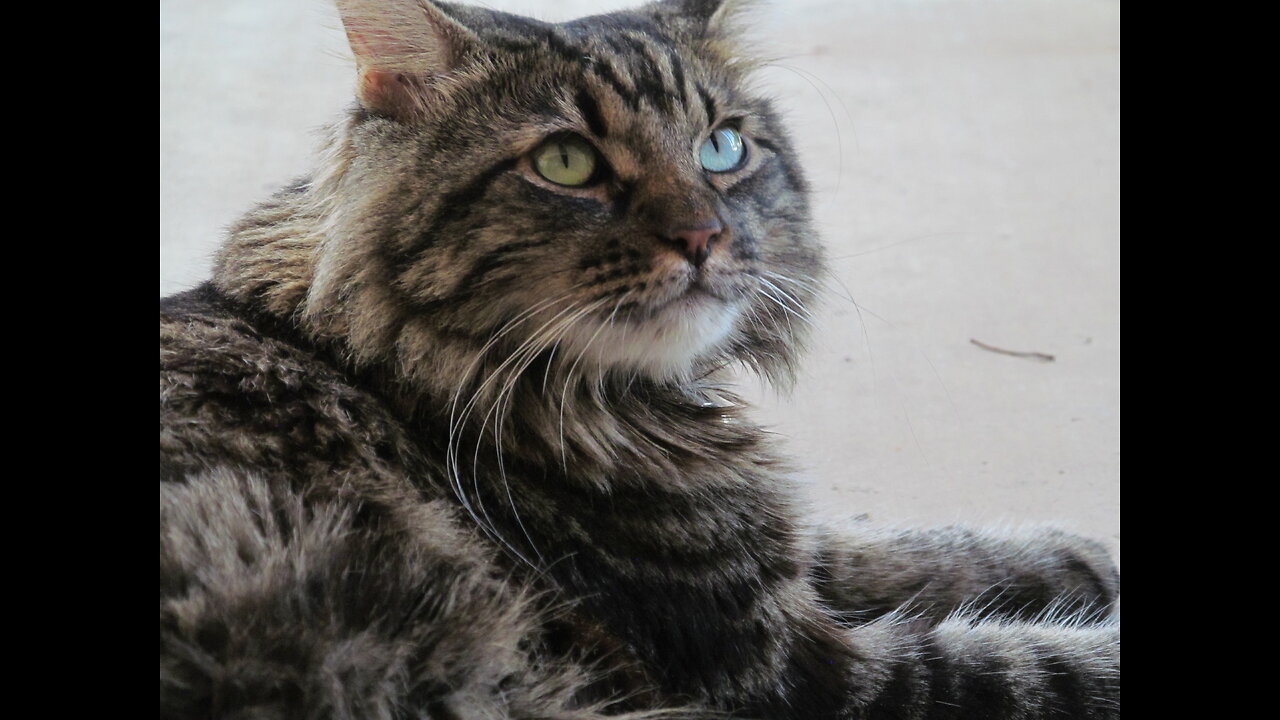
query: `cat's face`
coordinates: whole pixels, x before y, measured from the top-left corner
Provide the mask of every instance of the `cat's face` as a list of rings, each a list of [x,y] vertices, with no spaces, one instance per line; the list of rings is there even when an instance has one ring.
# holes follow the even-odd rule
[[[718,361],[741,360],[773,372],[790,363],[821,268],[821,254],[809,226],[806,190],[788,141],[768,103],[747,88],[717,2],[658,3],[635,11],[552,25],[481,10],[398,0],[398,15],[375,3],[340,3],[361,69],[360,109],[350,121],[337,202],[344,205],[316,281],[368,316],[353,320],[354,331],[394,344],[402,366],[449,364],[430,348],[449,341],[487,349],[517,363],[547,350],[581,368],[665,378],[685,376]]]

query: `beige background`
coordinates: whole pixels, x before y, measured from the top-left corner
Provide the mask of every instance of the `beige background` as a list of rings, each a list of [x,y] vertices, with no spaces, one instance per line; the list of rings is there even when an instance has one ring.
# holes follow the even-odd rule
[[[778,61],[760,76],[790,117],[814,186],[817,220],[831,251],[838,281],[819,317],[820,335],[795,394],[785,399],[753,386],[763,416],[788,442],[818,512],[898,523],[1053,523],[1103,539],[1120,552],[1120,354],[1119,285],[1120,6],[1118,0],[778,0],[756,12],[755,32]],[[160,295],[191,286],[207,275],[209,254],[238,213],[308,167],[315,132],[348,102],[353,79],[336,13],[324,0],[161,0]],[[620,2],[494,0],[492,7],[554,20],[628,5]],[[994,354],[969,344],[970,337],[1007,348],[1052,353],[1052,364]]]

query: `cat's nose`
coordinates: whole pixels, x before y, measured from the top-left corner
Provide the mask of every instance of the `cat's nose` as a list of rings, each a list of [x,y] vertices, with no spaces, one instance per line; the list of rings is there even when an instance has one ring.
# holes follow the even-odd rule
[[[666,235],[666,239],[677,247],[695,267],[700,267],[709,256],[712,246],[719,238],[724,229],[719,219],[713,217],[694,226],[674,229]]]

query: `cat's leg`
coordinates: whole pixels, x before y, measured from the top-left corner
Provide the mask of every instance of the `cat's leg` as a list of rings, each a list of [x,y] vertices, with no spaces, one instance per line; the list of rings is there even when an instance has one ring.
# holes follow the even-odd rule
[[[1119,573],[1102,544],[1053,529],[1002,533],[953,527],[926,530],[887,530],[856,523],[838,532],[827,530],[816,533],[814,583],[824,602],[845,621],[859,625],[896,610],[938,620],[959,609],[984,615],[1028,619],[1050,616],[1071,616],[1101,619],[1109,613],[1119,595]]]
[[[602,718],[610,703],[590,701],[600,670],[546,650],[550,616],[537,606],[538,598],[492,566],[482,545],[453,519],[452,507],[425,501],[407,509],[402,523],[365,504],[306,500],[283,483],[221,471],[160,483],[160,718],[261,717],[316,717],[371,720],[395,718]]]

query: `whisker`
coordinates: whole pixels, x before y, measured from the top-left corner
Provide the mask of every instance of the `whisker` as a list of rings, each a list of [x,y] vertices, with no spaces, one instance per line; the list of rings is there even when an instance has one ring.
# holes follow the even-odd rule
[[[482,392],[506,370],[510,368],[507,379],[480,423],[480,427],[487,427],[490,414],[494,417],[495,448],[498,455],[499,473],[512,507],[514,518],[530,542],[530,546],[543,562],[542,556],[535,546],[515,507],[506,475],[502,454],[502,435],[501,428],[507,413],[503,410],[503,398],[510,398],[516,382],[549,341],[564,333],[583,316],[601,306],[604,302],[596,302],[580,308],[572,305],[562,310],[541,326],[490,373],[465,410],[468,416]],[[478,495],[478,472],[481,435],[478,439],[473,456],[473,471]],[[455,446],[453,466],[457,468]]]
[[[788,303],[761,287],[757,287],[757,291],[765,297],[769,299],[786,312],[807,325],[812,329],[814,326],[811,318],[803,307],[797,304],[797,308],[793,308]],[[794,302],[798,302],[794,297],[790,295],[770,281],[760,276],[756,276],[757,280],[785,297],[790,299]]]
[[[809,84],[819,96],[826,108],[832,121],[836,134],[838,163],[836,184],[832,195],[832,199],[839,197],[843,174],[844,160],[844,150],[843,137],[838,120],[831,105],[826,96],[811,78],[822,80],[807,71],[803,71],[793,66],[787,65],[773,61],[765,64],[770,67],[776,67],[792,72]],[[832,90],[833,94],[841,104],[849,118],[851,129],[853,126],[852,116],[840,96]],[[854,133],[855,147],[857,144],[856,129]],[[822,81],[825,86],[830,90],[830,86]]]
[[[559,414],[559,426],[562,464],[567,474],[568,470],[566,446],[564,440],[564,410],[570,382],[578,365],[598,336],[613,320],[623,303],[634,291],[628,291],[621,296],[615,304],[614,309],[605,322],[600,324],[568,370],[564,387],[562,391]]]
[[[577,285],[563,295],[539,302],[518,314],[497,331],[481,349],[465,374],[451,402],[449,432],[446,448],[446,463],[447,481],[462,505],[483,531],[519,559],[532,566],[532,562],[500,535],[484,507],[480,495],[478,466],[473,462],[473,486],[480,512],[476,511],[463,486],[458,453],[461,444],[463,427],[488,387],[498,376],[510,358],[488,375],[459,412],[457,406],[466,383],[471,382],[477,368],[485,359],[489,350],[506,335],[544,309],[571,297]],[[541,326],[540,330],[568,311],[574,309],[571,305],[555,315]],[[487,425],[487,416],[481,426]]]

